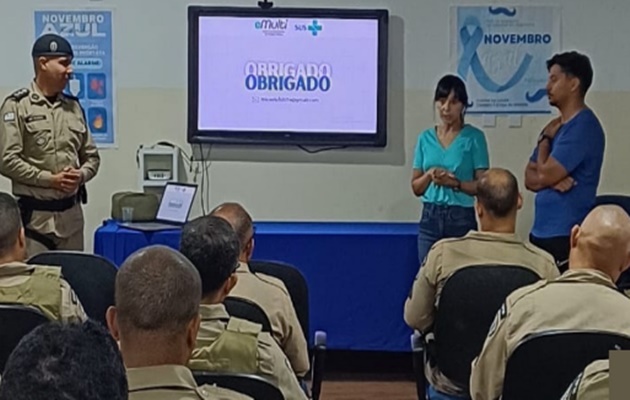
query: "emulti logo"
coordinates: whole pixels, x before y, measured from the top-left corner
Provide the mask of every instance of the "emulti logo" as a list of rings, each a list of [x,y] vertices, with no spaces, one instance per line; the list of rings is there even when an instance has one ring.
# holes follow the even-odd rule
[[[261,19],[263,20],[256,21],[254,25],[256,30],[260,30],[267,35],[283,35],[288,27],[288,19]]]

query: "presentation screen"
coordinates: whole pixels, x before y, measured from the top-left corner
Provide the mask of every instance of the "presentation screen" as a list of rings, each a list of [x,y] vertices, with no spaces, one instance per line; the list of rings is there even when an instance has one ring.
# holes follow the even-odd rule
[[[382,146],[386,144],[387,77],[387,38],[388,12],[384,10],[296,9],[281,9],[189,7],[188,141],[192,143],[214,143]]]

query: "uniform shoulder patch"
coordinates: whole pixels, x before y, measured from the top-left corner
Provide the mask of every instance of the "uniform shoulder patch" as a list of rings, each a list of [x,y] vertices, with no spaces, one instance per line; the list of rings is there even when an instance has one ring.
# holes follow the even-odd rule
[[[10,99],[14,99],[15,101],[19,101],[28,96],[30,92],[28,88],[22,88],[17,90],[7,97]]]
[[[497,312],[490,327],[489,326],[488,336],[493,336],[496,331],[503,320],[504,320],[507,315],[507,303],[505,302],[504,301],[500,308]]]
[[[488,336],[492,336],[496,331],[508,314],[508,309],[514,306],[518,302],[529,294],[534,292],[547,285],[547,280],[538,280],[536,283],[517,289],[509,295],[498,310],[492,323],[489,329]]]
[[[79,304],[79,301],[75,292],[71,288],[70,292],[70,296],[72,304],[76,306]]]
[[[561,399],[562,400],[576,400],[577,398],[578,390],[580,386],[582,379],[584,375],[584,372],[581,372],[574,380],[566,391]]]

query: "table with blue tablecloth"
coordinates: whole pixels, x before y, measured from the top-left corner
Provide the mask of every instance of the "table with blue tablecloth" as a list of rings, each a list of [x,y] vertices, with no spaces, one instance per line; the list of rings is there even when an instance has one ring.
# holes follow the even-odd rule
[[[315,330],[323,330],[328,333],[328,348],[341,350],[410,351],[409,337],[412,332],[405,324],[403,318],[403,306],[418,269],[416,240],[417,236],[417,223],[333,223],[311,222],[257,222],[256,226],[254,259],[263,260],[277,260],[292,264],[304,274],[309,287],[311,339]],[[107,221],[96,231],[94,245],[95,253],[106,257],[119,266],[131,252],[149,245],[161,244],[178,249],[180,231],[176,229],[154,232],[142,232],[123,228],[113,221]]]

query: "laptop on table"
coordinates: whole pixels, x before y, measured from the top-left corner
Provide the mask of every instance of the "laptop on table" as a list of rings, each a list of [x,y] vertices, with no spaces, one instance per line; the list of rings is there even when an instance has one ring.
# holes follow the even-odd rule
[[[197,185],[192,184],[174,183],[170,182],[166,184],[159,206],[155,221],[119,223],[119,226],[130,229],[144,231],[156,231],[180,228],[187,222],[192,206],[197,189]]]

